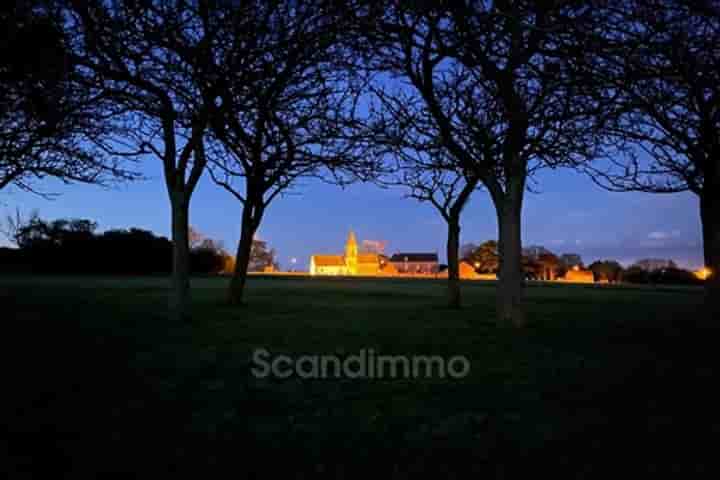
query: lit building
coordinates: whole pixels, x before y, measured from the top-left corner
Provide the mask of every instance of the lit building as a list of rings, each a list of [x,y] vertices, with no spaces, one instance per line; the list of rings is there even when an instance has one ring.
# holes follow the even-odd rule
[[[310,275],[317,275],[378,276],[413,275],[429,275],[438,273],[438,257],[436,253],[402,253],[396,254],[389,258],[379,253],[371,253],[359,252],[357,240],[354,233],[350,231],[346,242],[344,255],[312,255],[310,259]]]
[[[476,269],[477,267],[466,260],[461,260],[458,265],[459,269],[459,278],[463,280],[497,280],[497,274],[478,273]],[[437,278],[448,278],[449,272],[447,268],[438,273]]]
[[[435,253],[397,253],[392,256],[389,261],[397,270],[400,274],[437,274],[439,270],[438,255]]]
[[[582,269],[578,264],[571,269],[566,272],[565,276],[558,280],[573,283],[595,283],[594,275],[593,271]]]
[[[310,261],[310,275],[348,275],[375,276],[386,274],[383,271],[387,265],[387,261],[385,257],[376,253],[359,253],[357,241],[354,232],[350,231],[345,247],[345,255],[312,255]]]

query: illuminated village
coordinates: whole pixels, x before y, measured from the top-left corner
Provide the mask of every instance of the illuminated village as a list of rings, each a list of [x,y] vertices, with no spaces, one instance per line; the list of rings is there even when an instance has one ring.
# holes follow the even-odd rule
[[[313,276],[355,276],[380,277],[448,278],[447,266],[440,265],[437,253],[429,252],[401,252],[388,256],[380,252],[360,251],[355,233],[351,230],[348,235],[343,254],[315,254],[311,256],[309,273]],[[561,281],[575,283],[594,283],[595,279],[592,271],[583,268],[580,261],[568,267],[562,276],[557,275],[559,260],[549,252],[542,250],[538,251],[531,248],[527,251],[526,256],[532,264],[528,269],[534,279],[549,281]],[[481,265],[470,258],[462,258],[459,264],[459,274],[461,279],[472,280],[497,280],[497,274],[481,270]]]
[[[387,256],[379,249],[360,248],[354,231],[350,230],[345,245],[344,254],[314,254],[310,257],[308,273],[312,276],[349,276],[441,279],[448,277],[447,266],[439,263],[438,253],[432,252],[400,252]],[[523,249],[523,260],[526,279],[547,282],[559,282],[579,284],[603,284],[620,282],[621,278],[594,272],[592,266],[586,268],[578,255],[569,255],[557,256],[545,248],[536,246]],[[497,254],[495,253],[490,265],[475,260],[472,255],[461,256],[459,264],[459,277],[464,280],[497,280]],[[647,271],[657,271],[667,268],[674,269],[674,262],[648,259],[637,263]],[[698,280],[706,280],[710,275],[710,269],[702,268],[692,273]],[[283,273],[272,269],[265,269],[263,273]],[[383,242],[365,241],[371,246]]]
[[[344,255],[330,255],[320,254],[312,255],[310,259],[310,275],[338,275],[379,277],[380,276],[418,276],[437,277],[439,273],[438,253],[398,253],[388,257],[379,252],[359,252],[358,245],[354,232],[351,230],[346,241]]]

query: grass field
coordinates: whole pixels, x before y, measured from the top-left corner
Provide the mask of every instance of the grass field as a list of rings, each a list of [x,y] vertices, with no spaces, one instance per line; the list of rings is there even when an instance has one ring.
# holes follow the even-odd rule
[[[459,312],[444,308],[444,282],[436,281],[291,278],[250,278],[247,306],[234,308],[222,304],[226,278],[202,278],[193,281],[193,322],[179,326],[164,318],[167,282],[164,278],[0,277],[5,380],[2,391],[9,432],[3,464],[12,473],[29,477],[47,467],[72,478],[104,472],[151,473],[167,472],[213,474],[226,467],[231,477],[337,478],[360,477],[411,478],[425,473],[441,478],[466,478],[471,471],[493,479],[550,471],[582,478],[612,474],[707,473],[716,467],[720,427],[717,353],[719,332],[713,321],[699,320],[703,292],[692,288],[663,289],[603,288],[571,285],[533,286],[527,289],[529,326],[522,332],[494,325],[494,285],[475,281],[463,285],[465,307]],[[472,364],[467,378],[367,379],[257,379],[250,374],[252,350],[262,347],[275,354],[334,354],[343,357],[371,348],[376,354],[466,356]]]

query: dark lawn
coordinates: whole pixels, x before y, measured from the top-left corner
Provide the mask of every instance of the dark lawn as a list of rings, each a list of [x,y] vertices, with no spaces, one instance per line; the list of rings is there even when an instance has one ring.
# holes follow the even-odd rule
[[[200,472],[208,475],[227,467],[231,477],[344,477],[376,476],[402,478],[435,472],[439,478],[465,477],[471,471],[496,479],[521,473],[539,475],[546,469],[578,477],[659,473],[675,470],[686,475],[715,469],[720,430],[718,330],[712,322],[699,320],[702,291],[690,288],[649,289],[572,286],[532,286],[528,288],[529,328],[519,331],[494,326],[494,285],[476,282],[463,284],[465,308],[458,312],[445,309],[443,281],[285,278],[251,278],[247,307],[233,308],[223,305],[225,279],[194,279],[194,313],[191,325],[174,325],[164,317],[167,280],[162,278],[0,277],[5,377],[2,392],[10,435],[2,463],[12,473],[31,475],[46,467],[73,477],[102,472]],[[250,375],[251,351],[256,348],[287,354],[355,354],[369,348],[378,354],[466,355],[473,365],[465,379],[256,379]]]

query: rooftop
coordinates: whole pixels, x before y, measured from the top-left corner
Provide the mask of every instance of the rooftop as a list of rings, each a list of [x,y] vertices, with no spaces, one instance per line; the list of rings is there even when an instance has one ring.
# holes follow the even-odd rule
[[[343,255],[313,255],[310,260],[317,266],[345,266],[345,261]]]
[[[396,253],[391,257],[390,262],[438,262],[438,255],[435,253]]]

